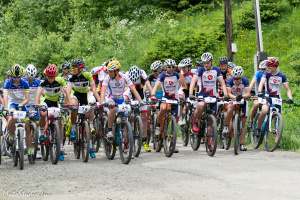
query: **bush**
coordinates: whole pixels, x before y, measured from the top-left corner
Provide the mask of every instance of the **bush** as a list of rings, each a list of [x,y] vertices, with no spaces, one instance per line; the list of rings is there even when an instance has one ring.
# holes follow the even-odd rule
[[[300,0],[288,0],[290,4],[291,5],[295,7],[300,5]]]

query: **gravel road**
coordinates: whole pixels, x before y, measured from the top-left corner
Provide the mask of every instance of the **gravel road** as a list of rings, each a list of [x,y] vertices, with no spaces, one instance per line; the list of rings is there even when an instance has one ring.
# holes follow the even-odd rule
[[[102,150],[97,154],[97,158],[86,163],[76,160],[73,155],[71,146],[67,146],[67,155],[64,161],[54,165],[49,162],[37,161],[35,165],[29,165],[27,160],[23,171],[13,168],[11,159],[4,159],[0,169],[0,200],[36,199],[55,200],[63,199],[82,200],[90,200],[103,199],[107,200],[142,199],[164,199],[177,200],[184,199],[207,200],[236,200],[245,200],[270,199],[275,200],[300,199],[300,154],[296,153],[279,151],[272,153],[250,150],[237,156],[233,156],[233,151],[218,150],[215,157],[208,157],[202,147],[196,152],[192,151],[190,147],[183,147],[179,144],[180,153],[174,155],[170,158],[166,158],[163,153],[142,153],[140,158],[136,158],[128,165],[122,165],[117,155],[114,161],[107,160]]]

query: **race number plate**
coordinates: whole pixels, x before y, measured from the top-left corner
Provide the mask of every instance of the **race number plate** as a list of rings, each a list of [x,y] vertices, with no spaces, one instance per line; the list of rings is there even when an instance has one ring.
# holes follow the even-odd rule
[[[276,98],[271,98],[272,102],[272,105],[277,105],[282,106],[282,99]]]
[[[80,114],[84,114],[90,111],[90,106],[79,106],[78,109],[78,113]]]
[[[259,104],[266,104],[266,99],[260,98],[259,96],[258,100]]]
[[[51,107],[49,108],[48,109],[48,116],[56,118],[60,116],[60,109],[56,107]]]
[[[205,97],[204,99],[205,103],[216,103],[217,99],[214,97]]]
[[[13,118],[16,119],[20,119],[18,120],[22,119],[25,119],[26,117],[26,112],[24,111],[14,111],[13,114]]]

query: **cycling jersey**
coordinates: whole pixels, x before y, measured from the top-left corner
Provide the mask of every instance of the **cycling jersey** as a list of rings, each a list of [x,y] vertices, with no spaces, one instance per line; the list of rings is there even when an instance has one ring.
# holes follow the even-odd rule
[[[199,91],[202,95],[207,96],[218,96],[217,90],[218,86],[218,84],[217,83],[219,78],[222,78],[222,75],[219,68],[217,67],[213,67],[209,70],[203,67],[199,67],[201,68],[198,68],[198,73],[197,71],[198,76],[201,80],[201,86],[199,89]]]
[[[266,80],[266,90],[270,97],[271,96],[280,96],[280,89],[281,85],[288,82],[286,76],[282,72],[278,72],[275,74],[269,73],[267,72],[263,74],[263,78],[267,79]]]
[[[82,72],[78,75],[72,75],[69,80],[69,82],[71,85],[73,91],[77,93],[88,93],[90,89],[90,84],[93,79],[92,78],[92,74],[89,72],[86,71]]]
[[[249,87],[249,82],[247,78],[246,77],[242,77],[242,78],[239,82],[233,78],[229,79],[227,82],[227,87],[231,88],[231,93],[235,96],[242,95],[246,87]]]
[[[110,78],[110,77],[111,76],[107,75],[102,84],[102,85],[107,87],[108,91],[108,97],[111,97],[116,99],[121,98],[123,98],[123,93],[125,92],[126,86],[129,87],[133,86],[134,85],[130,79],[124,74],[119,72],[120,79],[118,80]]]
[[[145,83],[148,79],[148,77],[145,71],[144,70],[140,70],[141,74],[137,81],[132,83],[134,84],[137,91],[142,99],[144,98],[144,93],[143,88],[145,84]],[[126,72],[126,76],[130,77],[129,76],[129,72]]]
[[[11,103],[19,104],[25,99],[24,92],[29,92],[29,85],[27,81],[28,80],[22,79],[24,78],[20,79],[20,83],[17,85],[16,86],[13,82],[13,79],[11,78],[12,79],[7,79],[5,80],[3,90],[4,88],[4,95],[7,95],[8,99],[8,105],[13,104]]]
[[[66,86],[66,81],[61,77],[56,77],[54,81],[51,84],[47,79],[42,82],[41,81],[40,87],[43,88],[43,93],[45,100],[56,102],[59,101],[59,98],[61,94],[60,92],[62,87]]]
[[[159,81],[161,82],[164,93],[164,96],[167,98],[176,98],[176,94],[179,88],[179,74],[176,72],[175,72],[171,74],[165,73],[167,72],[162,72],[159,77]]]
[[[226,83],[228,81],[232,78],[232,69],[228,68],[226,68],[228,69],[224,71],[220,70],[222,75],[225,82]],[[224,96],[221,85],[220,84],[219,82],[218,85],[218,92],[219,96],[222,96],[220,97]]]
[[[29,100],[28,104],[32,105],[35,104],[35,100],[37,92],[37,90],[41,83],[41,80],[37,79],[34,79],[31,81],[30,82],[28,78],[27,80],[29,84]]]
[[[150,74],[149,78],[148,79],[152,87],[154,87],[156,82],[159,77],[159,74],[158,77],[155,77],[154,74]],[[161,99],[163,95],[163,91],[161,87],[157,87],[159,88],[156,90],[156,95],[155,93],[156,98]]]

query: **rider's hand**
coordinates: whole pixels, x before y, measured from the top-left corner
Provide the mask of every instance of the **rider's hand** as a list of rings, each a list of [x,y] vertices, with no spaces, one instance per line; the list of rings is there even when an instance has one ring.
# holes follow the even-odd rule
[[[152,101],[157,101],[157,98],[155,96],[151,96],[150,99]]]
[[[231,99],[227,96],[224,96],[224,101],[229,101]]]
[[[243,96],[242,95],[238,95],[237,97],[236,95],[236,101],[240,102],[242,100]]]
[[[294,101],[291,99],[289,99],[285,102],[288,104],[294,104]]]
[[[189,97],[190,100],[195,100],[196,98],[194,95],[190,94]]]

